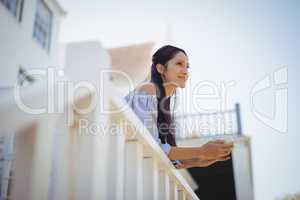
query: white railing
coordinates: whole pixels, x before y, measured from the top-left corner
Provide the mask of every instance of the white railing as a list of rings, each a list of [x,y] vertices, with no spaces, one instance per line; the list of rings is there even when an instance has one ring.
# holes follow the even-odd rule
[[[177,138],[184,138],[182,139],[191,138],[198,138],[209,137],[213,138],[227,136],[241,136],[243,131],[242,130],[240,110],[240,106],[239,103],[236,103],[233,109],[229,109],[221,111],[216,112],[200,113],[195,113],[181,114],[174,116],[177,122],[176,124],[178,125],[176,134]]]
[[[76,98],[74,103],[66,100],[53,107],[63,107],[72,112],[34,115],[25,113],[16,105],[14,98],[1,99],[0,106],[0,136],[15,134],[15,143],[13,164],[11,169],[13,174],[10,180],[9,196],[3,198],[28,200],[59,199],[124,199],[132,200],[149,199],[175,200],[180,199],[198,199],[194,192],[181,175],[174,167],[167,157],[133,112],[129,109],[111,114],[102,114],[99,110],[104,108],[111,111],[120,109],[124,107],[125,102],[109,88],[110,92],[93,111],[86,114],[81,114],[74,107],[86,107],[92,99],[97,97],[96,92],[86,93],[81,93]],[[47,100],[47,93],[39,87],[24,90],[23,100],[33,105],[43,105]],[[84,128],[82,122],[87,123]]]

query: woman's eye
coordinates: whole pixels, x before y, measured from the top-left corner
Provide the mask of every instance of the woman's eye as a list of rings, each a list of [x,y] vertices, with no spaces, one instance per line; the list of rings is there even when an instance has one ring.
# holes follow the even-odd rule
[[[179,66],[183,67],[186,66],[182,63],[178,63]]]
[[[179,62],[175,64],[178,65],[182,67],[185,67],[185,66],[184,63]],[[188,65],[187,64],[186,68],[189,69],[191,67]]]

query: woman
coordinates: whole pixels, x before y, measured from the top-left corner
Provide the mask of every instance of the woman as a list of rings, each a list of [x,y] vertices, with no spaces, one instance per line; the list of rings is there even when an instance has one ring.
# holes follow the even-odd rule
[[[170,100],[177,87],[184,88],[189,75],[188,70],[189,67],[187,54],[184,50],[173,46],[168,45],[162,47],[155,52],[152,58],[151,75],[151,80],[139,86],[129,93],[125,98],[133,110],[141,120],[167,155],[173,162],[176,168],[206,167],[218,161],[224,161],[229,159],[233,147],[233,143],[227,143],[222,140],[217,140],[211,141],[199,147],[177,147],[174,132],[174,125],[170,111]]]

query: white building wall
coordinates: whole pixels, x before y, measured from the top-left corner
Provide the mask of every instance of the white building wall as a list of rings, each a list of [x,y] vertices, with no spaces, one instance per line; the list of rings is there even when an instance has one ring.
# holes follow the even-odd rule
[[[17,77],[17,73],[20,66],[26,69],[39,68],[45,68],[49,66],[57,66],[57,41],[61,17],[60,16],[61,14],[52,1],[46,1],[47,5],[53,13],[53,18],[51,34],[51,44],[49,52],[41,47],[37,41],[33,37],[33,31],[37,0],[25,0],[23,10],[22,20],[21,22],[9,12],[4,5],[0,4],[0,65],[1,69],[0,78],[0,87],[11,87],[15,82]]]
[[[99,80],[102,81],[100,77],[104,70],[111,70],[110,56],[107,50],[102,46],[100,42],[96,41],[87,41],[85,42],[79,42],[69,43],[66,45],[65,60],[65,73],[68,78],[74,82],[87,81],[97,87],[100,85]],[[104,74],[110,74],[108,72]],[[107,78],[109,76],[104,76]]]

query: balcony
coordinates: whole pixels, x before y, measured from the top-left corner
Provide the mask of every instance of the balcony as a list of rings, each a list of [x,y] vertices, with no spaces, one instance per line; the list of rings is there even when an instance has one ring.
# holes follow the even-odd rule
[[[94,100],[97,96],[95,91],[86,92],[82,91],[77,94],[74,102],[66,100],[56,103],[53,107],[63,107],[69,112],[47,112],[39,114],[30,114],[23,111],[12,96],[2,99],[0,105],[0,129],[1,137],[15,139],[9,146],[13,151],[13,157],[7,160],[6,169],[10,168],[1,182],[2,198],[35,200],[46,199],[131,199],[199,199],[181,174],[172,164],[149,133],[144,129],[142,124],[130,109],[123,109],[124,103],[115,91],[111,85],[105,98],[101,98],[101,105],[97,105],[91,112],[86,113],[80,112],[88,106],[90,101]],[[26,106],[38,107],[47,102],[47,92],[44,88],[43,83],[38,83],[30,88],[22,88],[22,102],[29,102]],[[100,114],[102,107],[111,114]],[[90,123],[87,127],[81,123]],[[50,87],[57,87],[57,83]],[[95,127],[100,124],[104,127]]]

